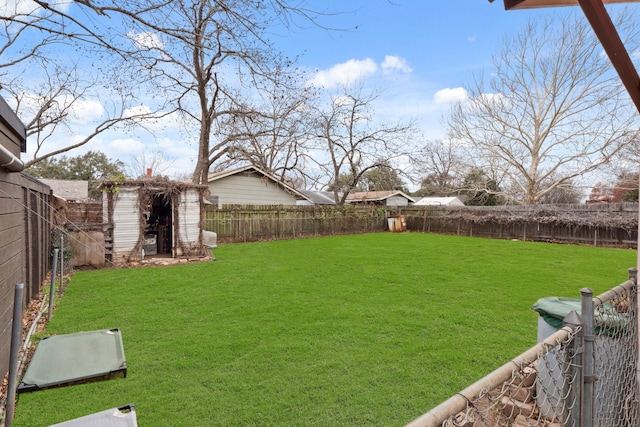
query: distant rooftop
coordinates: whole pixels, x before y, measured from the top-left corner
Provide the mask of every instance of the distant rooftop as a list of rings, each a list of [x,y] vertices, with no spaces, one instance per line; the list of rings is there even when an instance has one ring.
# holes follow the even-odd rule
[[[46,179],[40,179],[38,180],[48,185],[52,189],[54,196],[69,201],[84,201],[88,200],[88,181],[84,180],[68,180]]]

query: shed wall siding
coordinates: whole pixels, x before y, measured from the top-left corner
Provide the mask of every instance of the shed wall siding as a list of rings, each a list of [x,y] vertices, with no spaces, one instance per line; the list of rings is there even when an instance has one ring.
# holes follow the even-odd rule
[[[200,237],[201,204],[199,192],[195,190],[188,190],[181,193],[179,199],[178,213],[179,227],[179,234],[178,239],[189,250],[194,251],[199,247]],[[184,255],[178,252],[177,256]]]
[[[258,205],[296,205],[296,198],[291,194],[287,192],[271,180],[264,178],[260,175],[255,173],[248,175],[233,175],[214,181],[209,184],[212,196],[218,196],[218,206],[225,204]]]
[[[135,247],[139,240],[141,227],[140,220],[140,214],[138,204],[138,193],[137,188],[130,188],[122,187],[113,197],[113,246],[114,258],[128,257],[130,253]]]

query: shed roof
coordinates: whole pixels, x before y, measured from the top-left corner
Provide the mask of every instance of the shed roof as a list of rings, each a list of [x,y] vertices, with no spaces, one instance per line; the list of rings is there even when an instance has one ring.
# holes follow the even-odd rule
[[[187,189],[196,189],[202,191],[209,189],[207,185],[199,184],[195,184],[191,182],[179,181],[175,181],[158,177],[146,178],[131,180],[104,180],[100,181],[99,189],[104,190],[105,188],[122,187],[140,187],[157,188],[158,190],[165,191],[172,189],[180,191]]]

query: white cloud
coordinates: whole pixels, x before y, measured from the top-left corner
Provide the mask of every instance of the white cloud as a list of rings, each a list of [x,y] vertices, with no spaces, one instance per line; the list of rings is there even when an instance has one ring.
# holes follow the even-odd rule
[[[60,114],[59,110],[68,109],[69,114],[68,119],[70,123],[77,125],[87,124],[102,117],[105,111],[101,102],[95,99],[76,99],[70,96],[62,96],[52,100],[54,101],[49,114]],[[20,114],[23,121],[27,121],[34,117],[45,101],[42,97],[36,94],[21,93],[21,105]],[[15,103],[11,97],[8,102],[15,109]]]
[[[146,105],[138,105],[140,106],[135,106],[127,108],[123,113],[123,116],[129,118],[137,116],[141,116],[150,114],[151,113],[151,109]]]
[[[447,104],[467,99],[468,96],[464,88],[460,87],[455,88],[447,88],[437,91],[434,96],[434,102],[437,104]]]
[[[480,95],[480,96],[483,102],[483,103],[502,104],[506,102],[507,102],[507,100],[504,96],[503,94],[497,93],[484,93]]]
[[[310,81],[311,84],[329,89],[342,85],[349,85],[354,83],[358,80],[376,72],[378,68],[377,64],[370,57],[363,60],[352,59],[348,61],[334,66],[327,70],[321,70],[317,71]]]
[[[0,11],[3,15],[22,14],[27,14],[35,12],[39,7],[35,2],[28,0],[8,0],[0,3]]]
[[[477,37],[478,36],[475,35],[467,37],[467,39],[468,41],[474,43],[472,42],[476,42],[477,38]]]
[[[128,38],[131,39],[138,48],[153,49],[160,49],[164,47],[163,43],[159,38],[158,34],[150,32],[143,32],[137,33],[131,30],[127,35]]]
[[[337,95],[339,96],[332,97],[332,103],[336,106],[345,106],[349,105],[353,103],[353,99],[348,96],[344,95]]]
[[[31,0],[5,0],[0,3],[0,14],[5,15],[11,15],[15,14],[22,15],[30,15],[39,14],[43,9],[35,2]],[[53,0],[48,2],[49,7],[63,12],[67,12],[72,2],[61,0]]]
[[[70,118],[73,123],[80,124],[87,124],[102,117],[105,111],[101,102],[97,100],[87,99],[78,99],[72,104]]]
[[[406,60],[406,59],[396,56],[386,55],[384,60],[381,65],[384,74],[390,74],[398,71],[409,74],[413,71]]]
[[[120,158],[123,156],[131,155],[135,156],[144,150],[144,146],[139,140],[131,138],[125,138],[123,139],[114,139],[110,142],[109,146],[108,155]]]

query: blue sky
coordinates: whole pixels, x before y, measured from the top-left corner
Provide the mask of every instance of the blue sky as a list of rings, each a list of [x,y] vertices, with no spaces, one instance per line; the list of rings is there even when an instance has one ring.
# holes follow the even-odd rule
[[[296,64],[307,71],[314,83],[324,86],[329,92],[345,84],[362,84],[368,88],[383,91],[375,106],[377,117],[381,122],[415,119],[426,139],[442,139],[447,137],[442,123],[452,102],[464,96],[463,86],[470,81],[474,73],[491,72],[492,57],[502,38],[520,31],[528,20],[555,14],[582,13],[578,7],[568,7],[510,11],[505,11],[501,0],[490,3],[484,0],[307,0],[308,8],[327,12],[318,20],[320,24],[334,30],[328,30],[306,24],[302,27],[293,26],[289,29],[274,30],[269,36],[275,47],[288,56],[299,58]],[[74,156],[90,149],[101,150],[110,157],[128,162],[142,151],[163,151],[173,163],[167,174],[174,176],[191,173],[195,160],[197,147],[178,144],[170,129],[165,129],[151,141],[145,134],[104,134],[82,149],[69,153]],[[89,118],[101,114],[98,102],[88,102],[83,105],[83,114]],[[82,133],[82,124],[78,122],[78,132]]]

